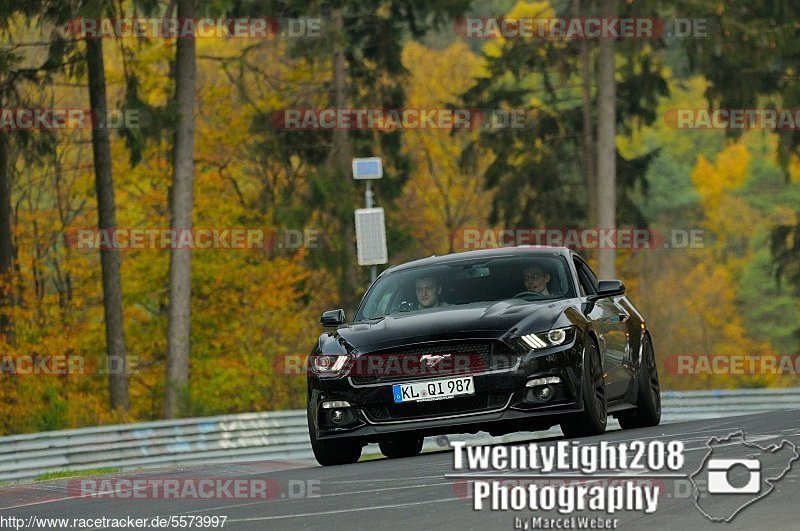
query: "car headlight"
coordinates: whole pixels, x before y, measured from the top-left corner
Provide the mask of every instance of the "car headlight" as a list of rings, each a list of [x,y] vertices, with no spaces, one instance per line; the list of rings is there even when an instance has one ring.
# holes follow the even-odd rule
[[[524,335],[520,337],[521,341],[528,347],[535,350],[560,345],[570,341],[574,338],[575,327],[564,327],[566,328],[553,329],[547,332]]]
[[[348,368],[348,361],[351,359],[351,355],[326,355],[314,355],[309,358],[310,367],[313,372],[321,376],[337,376],[344,372],[344,370]]]

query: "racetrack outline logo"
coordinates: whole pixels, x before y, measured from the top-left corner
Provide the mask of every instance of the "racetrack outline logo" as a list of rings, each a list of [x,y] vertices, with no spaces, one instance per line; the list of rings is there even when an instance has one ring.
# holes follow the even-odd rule
[[[745,440],[744,432],[740,430],[722,438],[718,437],[711,437],[707,442],[708,452],[701,462],[700,466],[689,478],[695,489],[694,501],[697,508],[705,517],[714,522],[731,522],[736,515],[746,507],[765,497],[774,490],[776,482],[784,478],[800,455],[794,443],[785,439],[778,444],[764,447]],[[756,452],[774,456],[780,451],[790,450],[792,455],[788,460],[785,467],[777,474],[761,470],[761,459],[711,459],[716,447],[734,445],[738,443],[751,453]],[[725,495],[736,494],[754,494],[748,500],[737,507],[727,517],[710,514],[700,503],[701,493],[701,488],[694,479],[702,474],[708,474],[707,494],[717,494],[723,497],[717,496],[711,499],[730,499]],[[744,465],[750,473],[750,479],[745,487],[734,488],[727,480],[722,471],[736,465]],[[754,488],[752,479],[755,475],[760,480],[763,476],[764,488]]]

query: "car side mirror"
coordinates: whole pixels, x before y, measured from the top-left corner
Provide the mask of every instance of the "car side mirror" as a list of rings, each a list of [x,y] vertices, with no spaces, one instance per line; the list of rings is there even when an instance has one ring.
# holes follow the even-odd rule
[[[333,310],[325,311],[322,315],[320,321],[323,327],[336,327],[345,323],[346,321],[345,313],[343,309],[337,309]]]
[[[589,300],[593,301],[608,297],[622,295],[625,293],[626,289],[622,281],[618,280],[599,280],[599,286],[598,293],[589,297]]]

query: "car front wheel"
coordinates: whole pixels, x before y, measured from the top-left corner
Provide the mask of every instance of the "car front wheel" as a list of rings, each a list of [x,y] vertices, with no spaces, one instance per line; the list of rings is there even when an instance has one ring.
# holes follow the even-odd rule
[[[604,376],[599,351],[594,339],[588,337],[584,354],[582,391],[584,408],[581,413],[573,416],[560,424],[562,431],[567,438],[571,438],[604,434],[607,423],[607,411]]]
[[[636,410],[619,416],[618,420],[623,429],[631,429],[659,425],[661,417],[661,407],[660,386],[655,359],[654,350],[649,335],[644,335],[642,349],[642,359],[640,365],[639,387],[637,397]]]
[[[316,436],[316,431],[312,422],[310,408],[308,414],[308,418],[309,434],[313,453],[318,463],[324,466],[329,466],[356,463],[360,458],[362,451],[362,443],[357,440],[318,440]]]

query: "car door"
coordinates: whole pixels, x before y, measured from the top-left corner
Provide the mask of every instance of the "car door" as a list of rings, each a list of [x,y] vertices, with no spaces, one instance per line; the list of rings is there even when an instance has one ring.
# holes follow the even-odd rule
[[[604,298],[595,302],[589,316],[594,322],[598,336],[600,351],[602,356],[607,398],[613,399],[624,395],[628,390],[630,382],[630,372],[624,362],[627,351],[628,336],[626,323],[627,317],[623,317],[623,309],[611,298]],[[596,276],[589,266],[579,258],[575,257],[575,265],[581,286],[587,295],[593,295],[597,293],[599,284]]]
[[[610,379],[612,383],[611,387],[607,389],[607,395],[611,398],[619,397],[628,393],[632,382],[631,359],[631,353],[629,337],[628,322],[630,315],[626,309],[620,304],[619,297],[610,297],[597,302],[602,302],[607,318],[606,340],[609,348],[609,354],[613,361],[613,366],[609,369],[612,371]]]
[[[639,350],[642,320],[641,316],[629,300],[624,296],[621,296],[612,298],[619,311],[620,319],[625,335],[625,343],[622,345],[623,355],[621,363],[621,367],[628,379],[628,385],[627,392],[632,391],[639,364]]]

